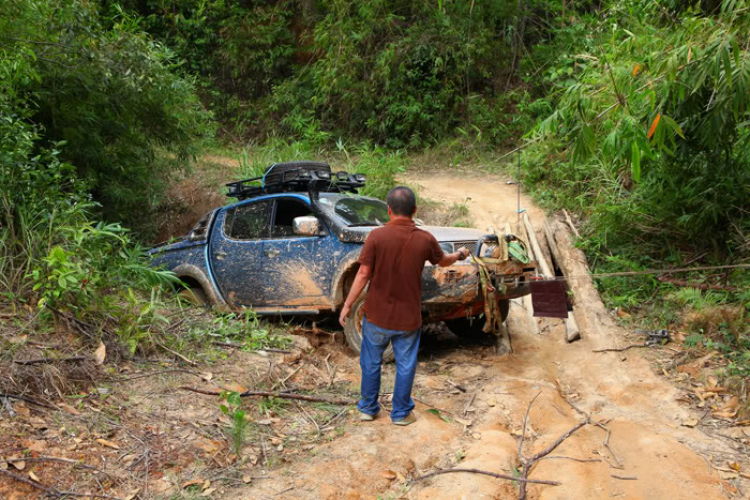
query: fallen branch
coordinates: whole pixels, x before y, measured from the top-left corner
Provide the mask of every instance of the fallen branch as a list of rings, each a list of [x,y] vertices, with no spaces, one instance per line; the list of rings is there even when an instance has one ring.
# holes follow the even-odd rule
[[[248,346],[244,344],[239,344],[224,342],[215,341],[211,344],[217,346],[238,349],[242,349]],[[292,352],[288,350],[269,348],[262,348],[255,351],[263,351],[276,353],[289,354]]]
[[[607,427],[600,423],[594,421],[594,425],[595,425],[606,431],[606,437],[604,442],[604,446],[608,449],[616,461],[619,466],[614,466],[610,464],[611,467],[619,469],[624,469],[622,462],[620,460],[611,447],[609,443],[611,432]]]
[[[351,400],[331,399],[319,397],[296,394],[261,391],[246,391],[239,394],[240,397],[259,397],[257,396],[307,401],[312,402],[321,402],[340,405],[352,405],[358,402],[355,400]],[[223,392],[204,390],[185,386],[181,386],[180,389],[206,395],[220,396]]]
[[[299,366],[283,379],[279,381],[278,381],[272,386],[271,390],[273,391],[278,385],[282,386],[286,389],[285,383],[295,375],[303,368],[306,366],[306,363],[301,363]]]
[[[541,393],[541,389],[532,399],[529,404],[523,420],[522,435],[519,442],[518,453],[519,460],[524,464],[524,458],[523,460],[522,450],[526,432],[528,418],[529,416],[530,410],[534,402]]]
[[[47,364],[57,362],[76,362],[85,361],[90,358],[83,356],[72,356],[74,357],[60,358],[40,358],[18,361],[20,360],[14,360],[15,364],[25,365],[42,364]]]
[[[519,456],[519,460],[523,463],[523,470],[522,477],[527,480],[530,470],[534,464],[556,449],[561,443],[582,427],[591,423],[588,417],[586,419],[569,430],[548,447],[547,448],[531,457],[528,461]],[[520,487],[519,500],[526,500],[526,483],[522,483]]]
[[[20,482],[24,483],[44,492],[49,496],[58,497],[80,497],[103,498],[116,500],[120,500],[117,497],[102,495],[76,492],[72,491],[61,491],[48,487],[19,475],[13,473],[6,470],[0,469],[0,473]]]
[[[170,369],[168,370],[159,371],[155,372],[151,372],[130,377],[122,378],[111,379],[110,381],[115,382],[124,382],[132,380],[170,373],[185,373],[197,377],[202,377],[200,374],[192,372],[188,370],[178,369]]]
[[[581,459],[573,457],[563,456],[546,456],[542,458],[539,460],[552,459],[563,459],[572,460],[578,462],[585,463],[602,462],[602,460],[598,459]]]
[[[460,473],[458,472],[472,473],[486,475],[500,479],[519,482],[524,484],[529,483],[550,485],[557,486],[563,484],[559,482],[548,480],[538,480],[522,478],[475,469],[444,469],[416,478],[410,481],[412,483],[426,479],[437,475],[449,473]]]
[[[573,223],[568,213],[564,208],[563,210],[566,220],[566,221],[578,239],[582,238],[579,232]]]
[[[6,470],[0,469],[0,473],[5,475],[15,480],[29,485],[35,488],[45,492],[47,495],[60,497],[60,493],[56,490],[46,487],[42,485],[24,477],[13,473]]]
[[[467,414],[469,410],[477,395],[477,393],[474,393],[471,397],[469,401],[465,407],[463,411],[463,416],[465,417]]]
[[[8,398],[15,399],[44,408],[54,410],[58,408],[51,405],[45,403],[41,403],[31,399],[22,396],[18,396],[4,393],[0,393],[0,398]]]
[[[591,422],[591,418],[589,414],[579,408],[571,402],[567,396],[563,393],[561,388],[558,383],[558,392],[563,399],[577,412],[585,416],[588,422],[593,424],[597,426],[606,431],[606,437],[604,442],[604,446],[608,449],[617,462],[618,466],[614,466],[609,463],[610,467],[621,469],[624,469],[623,465],[614,451],[609,444],[609,440],[611,435],[611,431],[603,424],[599,422]]]
[[[173,354],[189,364],[193,366],[197,366],[196,362],[191,360],[183,355],[171,349],[160,343],[155,344],[168,352]]]
[[[606,352],[621,352],[626,351],[632,348],[642,348],[651,347],[647,344],[632,344],[623,348],[610,348],[593,350],[591,351],[597,353]]]
[[[78,467],[85,469],[102,473],[109,476],[111,475],[103,470],[86,464],[79,460],[76,460],[52,456],[41,455],[36,457],[19,457],[0,459],[0,461],[4,461],[8,463],[21,461],[28,462],[36,462],[51,461],[65,463],[74,465],[74,467]]]
[[[639,478],[632,476],[621,476],[612,474],[611,477],[621,480],[636,480]]]

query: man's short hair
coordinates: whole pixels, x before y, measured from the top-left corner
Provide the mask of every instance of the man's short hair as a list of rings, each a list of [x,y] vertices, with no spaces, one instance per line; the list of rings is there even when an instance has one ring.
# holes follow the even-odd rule
[[[414,193],[410,188],[403,186],[397,186],[392,189],[387,196],[387,205],[390,207],[393,214],[403,216],[412,216],[414,213],[416,205],[416,198]]]

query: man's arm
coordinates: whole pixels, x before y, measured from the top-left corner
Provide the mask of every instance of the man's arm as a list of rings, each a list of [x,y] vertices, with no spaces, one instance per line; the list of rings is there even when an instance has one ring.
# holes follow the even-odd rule
[[[352,304],[360,295],[371,278],[372,270],[371,266],[361,264],[358,271],[340,314],[339,320],[341,325],[345,326],[348,316],[350,313]]]
[[[452,265],[458,260],[463,260],[467,258],[470,254],[469,249],[462,247],[456,252],[448,254],[444,254],[442,258],[437,264],[442,267],[447,267]]]

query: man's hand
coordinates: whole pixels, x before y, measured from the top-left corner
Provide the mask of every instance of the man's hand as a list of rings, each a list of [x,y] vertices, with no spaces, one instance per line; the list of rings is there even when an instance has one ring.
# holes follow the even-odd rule
[[[457,252],[459,255],[458,260],[464,260],[470,256],[470,251],[465,247],[460,247]]]
[[[339,319],[340,324],[345,327],[352,305],[362,293],[370,279],[372,274],[372,270],[370,266],[362,264],[359,269],[341,311]]]
[[[351,306],[346,304],[345,304],[342,309],[340,314],[339,321],[342,327],[345,327],[351,310]]]

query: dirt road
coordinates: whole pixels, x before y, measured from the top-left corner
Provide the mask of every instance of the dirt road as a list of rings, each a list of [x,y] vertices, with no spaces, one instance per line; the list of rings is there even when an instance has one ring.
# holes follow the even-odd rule
[[[245,490],[234,491],[234,497],[319,499],[392,498],[438,499],[519,498],[519,484],[471,473],[446,474],[406,485],[405,478],[414,478],[436,469],[460,467],[517,475],[519,444],[524,416],[532,399],[522,454],[526,459],[546,448],[585,418],[573,409],[571,403],[607,428],[584,425],[530,471],[529,478],[559,481],[560,486],[528,485],[528,498],[586,499],[619,498],[668,499],[723,498],[728,488],[708,461],[737,460],[723,441],[710,438],[700,430],[682,425],[702,416],[676,401],[681,392],[653,371],[649,362],[636,352],[594,353],[593,349],[625,344],[623,333],[610,318],[592,315],[583,323],[583,341],[565,344],[560,320],[546,320],[540,334],[530,333],[529,320],[520,306],[513,305],[508,322],[515,353],[498,358],[491,347],[462,344],[454,336],[425,336],[416,383],[418,422],[407,428],[392,427],[385,411],[374,423],[360,423],[350,414],[344,436],[313,449],[313,454]],[[516,188],[500,178],[473,180],[464,175],[431,173],[407,177],[409,182],[419,186],[421,196],[448,202],[466,202],[478,228],[516,221]],[[343,348],[334,354],[339,367],[356,383],[359,372],[355,356]],[[541,221],[545,214],[524,197],[522,203],[536,223]],[[385,369],[384,392],[392,388],[393,366]],[[574,290],[590,297],[594,290]]]

